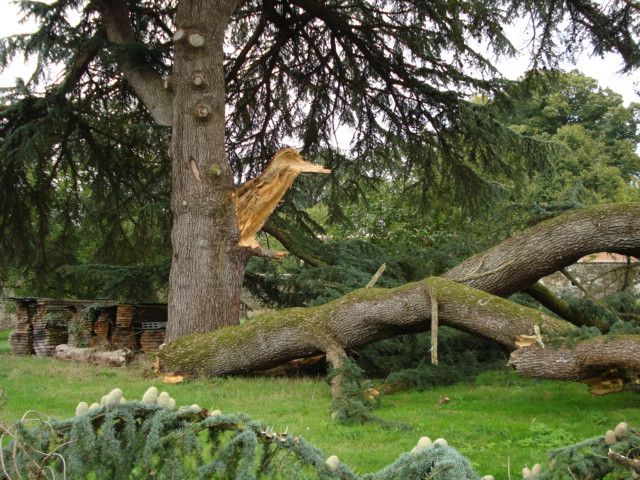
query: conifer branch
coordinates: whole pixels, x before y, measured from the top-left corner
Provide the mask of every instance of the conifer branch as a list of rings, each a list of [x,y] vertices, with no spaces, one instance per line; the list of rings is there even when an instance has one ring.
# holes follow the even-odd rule
[[[84,73],[86,73],[91,63],[103,46],[104,36],[104,32],[100,28],[90,39],[83,43],[72,61],[67,67],[64,77],[56,92],[63,94],[68,92],[74,88]]]
[[[141,62],[137,59],[135,65],[122,54],[116,53],[116,59],[125,78],[158,124],[168,126],[172,124],[172,97],[164,88],[163,80],[160,75],[150,64]],[[120,47],[125,47],[138,43],[131,28],[128,9],[125,2],[121,0],[101,0],[97,2],[108,41]]]

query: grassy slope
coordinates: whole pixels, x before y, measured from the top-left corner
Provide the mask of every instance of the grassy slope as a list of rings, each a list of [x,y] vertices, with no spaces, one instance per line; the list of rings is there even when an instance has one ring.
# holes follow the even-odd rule
[[[291,379],[239,378],[200,380],[183,384],[164,386],[180,404],[196,404],[229,412],[242,411],[278,430],[289,428],[290,432],[301,434],[328,454],[336,454],[359,472],[374,471],[394,460],[399,454],[412,448],[419,436],[444,437],[470,459],[481,474],[491,473],[498,479],[507,479],[507,463],[511,463],[514,479],[524,465],[544,461],[549,449],[600,434],[623,420],[640,426],[640,396],[625,393],[603,397],[592,397],[583,385],[523,379],[508,370],[483,374],[473,385],[460,385],[421,392],[411,391],[397,393],[384,398],[378,414],[386,419],[410,423],[414,429],[410,432],[385,430],[375,425],[343,426],[332,424],[328,412],[330,399],[328,387],[322,379]],[[19,417],[29,408],[58,417],[71,416],[78,401],[94,402],[116,386],[122,388],[126,398],[139,398],[149,385],[164,387],[146,371],[144,365],[129,369],[109,369],[33,357],[14,357],[7,354],[7,332],[0,332],[0,386],[5,392],[4,404],[0,409],[0,420],[7,422]],[[452,401],[442,406],[436,405],[440,395],[447,395]]]

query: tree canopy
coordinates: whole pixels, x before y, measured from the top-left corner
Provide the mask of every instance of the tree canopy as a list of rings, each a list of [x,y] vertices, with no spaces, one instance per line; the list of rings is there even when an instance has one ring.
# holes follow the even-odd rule
[[[485,178],[511,178],[522,168],[533,165],[548,152],[532,137],[542,133],[499,117],[488,104],[472,101],[480,93],[492,99],[502,96],[508,83],[498,76],[493,56],[506,57],[516,53],[504,26],[525,17],[531,31],[531,65],[552,67],[590,42],[595,53],[619,52],[628,71],[640,64],[638,5],[616,0],[600,7],[585,1],[421,2],[416,0],[344,1],[298,0],[291,2],[249,0],[241,2],[231,17],[224,39],[224,75],[226,110],[226,152],[236,183],[255,175],[283,142],[299,144],[304,152],[334,170],[323,189],[324,201],[334,207],[361,190],[360,185],[372,179],[394,177],[415,178],[423,189],[494,185]],[[80,1],[60,0],[50,3],[18,1],[24,16],[39,24],[36,32],[3,39],[0,48],[0,65],[4,67],[18,55],[37,55],[39,65],[31,78],[3,91],[0,118],[0,234],[3,276],[10,270],[32,275],[33,293],[44,292],[52,271],[64,263],[156,264],[169,255],[169,167],[167,118],[171,117],[177,2],[167,1],[127,2],[123,0]],[[349,152],[336,148],[335,138],[340,131],[352,137]],[[611,113],[611,128],[619,133],[630,120]],[[62,67],[61,74],[53,79],[49,71],[55,64]],[[606,149],[623,148],[611,137]],[[593,122],[602,107],[595,106],[590,114]]]

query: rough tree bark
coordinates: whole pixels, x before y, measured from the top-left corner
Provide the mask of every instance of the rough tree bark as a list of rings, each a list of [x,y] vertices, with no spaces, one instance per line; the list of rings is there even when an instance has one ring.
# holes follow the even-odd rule
[[[558,348],[542,348],[539,344],[513,351],[509,363],[520,372],[526,375],[539,378],[583,380],[598,377],[606,370],[618,368],[622,366],[640,373],[640,335],[605,335],[582,341],[574,346],[565,346]]]
[[[604,251],[636,256],[640,253],[640,227],[638,223],[640,205],[636,203],[603,205],[568,213],[540,223],[513,236],[501,243],[464,261],[442,276],[497,295],[506,296],[527,288],[539,279],[575,262],[580,258],[590,253]]]
[[[176,15],[176,31],[174,38],[175,57],[170,85],[173,89],[172,152],[172,185],[171,204],[173,219],[171,239],[173,255],[169,281],[169,318],[166,335],[167,340],[173,340],[190,333],[203,332],[238,323],[240,304],[239,297],[246,261],[245,253],[236,248],[239,237],[233,193],[233,174],[225,156],[224,129],[225,88],[223,66],[223,48],[224,32],[237,1],[209,0],[196,2],[178,1]]]
[[[192,333],[211,331],[224,326],[239,324],[240,296],[247,260],[253,255],[280,257],[285,254],[263,249],[254,238],[295,178],[302,172],[329,173],[326,169],[304,161],[295,150],[286,149],[279,151],[263,175],[235,188],[233,174],[225,155],[225,119],[224,34],[232,13],[243,0],[177,1],[175,23],[173,72],[170,79],[163,80],[151,66],[141,63],[133,63],[115,49],[120,70],[158,125],[172,125],[172,181],[171,204],[173,221],[171,238],[172,244],[172,263],[169,281],[169,307],[166,339],[170,341]],[[108,40],[120,48],[137,42],[130,23],[126,0],[97,0],[97,5]]]
[[[392,336],[429,330],[430,325],[431,307],[430,293],[438,297],[439,323],[494,339],[507,347],[514,348],[519,335],[533,335],[533,324],[539,324],[550,330],[559,331],[572,329],[571,324],[545,315],[541,312],[440,277],[431,278],[392,289],[370,288],[359,289],[335,301],[317,307],[289,309],[262,314],[239,326],[198,335],[191,335],[165,345],[159,354],[163,370],[184,373],[202,373],[215,376],[249,372],[269,368],[295,358],[303,357],[333,350],[355,348]]]
[[[239,316],[239,296],[247,253],[235,248],[239,235],[233,198],[233,178],[230,166],[225,157],[224,130],[225,87],[223,65],[223,43],[225,29],[232,13],[242,0],[177,1],[174,66],[172,78],[164,81],[152,67],[142,62],[133,63],[115,49],[116,58],[123,75],[159,125],[172,125],[172,186],[171,205],[173,217],[172,236],[173,257],[169,283],[169,316],[167,339],[174,339],[189,333],[208,331],[226,325],[237,324]],[[108,41],[121,48],[137,42],[132,30],[126,0],[100,0],[96,2]]]
[[[313,308],[297,308],[263,314],[240,326],[183,338],[164,347],[159,354],[162,370],[193,374],[228,375],[267,369],[292,359],[322,353],[335,353],[345,349],[358,347],[392,336],[428,330],[430,325],[432,298],[437,298],[439,323],[487,337],[512,349],[525,345],[515,357],[512,364],[526,375],[545,376],[545,371],[554,372],[554,378],[585,380],[615,368],[637,370],[637,360],[640,356],[640,336],[608,337],[606,343],[596,342],[580,349],[558,349],[548,344],[544,356],[536,357],[536,326],[541,328],[543,336],[550,332],[561,334],[575,328],[572,324],[490,294],[507,295],[530,285],[541,277],[575,261],[583,255],[603,250],[634,254],[640,252],[640,203],[600,206],[564,215],[537,225],[464,262],[441,277],[434,277],[393,289],[363,288],[333,302]],[[573,362],[573,368],[550,368],[559,357]],[[625,352],[606,361],[606,354],[615,351]],[[541,358],[537,364],[533,358]]]
[[[252,255],[273,258],[282,258],[286,253],[263,248],[257,241],[256,236],[289,188],[301,173],[330,173],[329,169],[305,161],[296,149],[284,148],[277,152],[265,170],[257,177],[233,189],[231,196],[235,211],[233,230],[234,235],[229,237],[226,251],[219,251],[220,255],[226,254],[225,260],[233,260],[232,275],[214,276],[213,282],[227,280],[221,287],[235,301],[242,283],[246,262]],[[199,328],[200,323],[190,326],[185,322],[181,322],[183,328],[178,337],[183,335],[185,327],[190,329]],[[230,320],[237,322],[239,311],[228,312]],[[184,290],[189,294],[194,285],[188,285]],[[199,179],[199,174],[194,169],[194,175]],[[225,264],[218,259],[217,264]],[[178,264],[174,255],[174,264]],[[213,302],[220,302],[216,297]],[[178,278],[183,278],[184,273]]]

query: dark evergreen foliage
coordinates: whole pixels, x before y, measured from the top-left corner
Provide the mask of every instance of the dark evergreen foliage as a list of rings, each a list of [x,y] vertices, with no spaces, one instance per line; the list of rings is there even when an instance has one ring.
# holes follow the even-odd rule
[[[477,476],[466,459],[451,447],[438,445],[410,454],[403,454],[394,463],[377,473],[358,475],[338,460],[326,462],[323,453],[300,437],[285,433],[278,433],[242,414],[210,414],[196,405],[177,409],[164,408],[154,404],[135,401],[107,407],[97,406],[69,420],[46,419],[40,416],[26,416],[4,432],[14,438],[2,448],[2,479],[61,476],[68,478],[126,479],[143,478],[216,478],[232,480],[269,479],[341,479],[417,480],[427,477],[437,480],[478,480]]]
[[[169,257],[154,263],[150,263],[137,266],[126,266],[95,264],[67,265],[60,267],[51,274],[49,290],[57,297],[75,297],[89,299],[106,299],[116,301],[134,303],[154,303],[164,300],[170,265]]]
[[[10,480],[17,478],[86,478],[107,479],[180,478],[216,478],[233,480],[274,479],[412,480],[479,480],[478,476],[467,459],[450,446],[438,442],[422,447],[420,442],[410,453],[402,454],[396,461],[375,473],[359,475],[333,456],[326,460],[320,451],[301,437],[288,433],[278,433],[242,414],[210,413],[196,405],[177,409],[163,407],[152,402],[127,401],[111,406],[94,405],[72,419],[54,420],[31,411],[10,427],[0,426],[3,434],[9,440],[0,451],[0,478]],[[570,471],[573,477],[592,480],[628,478],[629,472],[606,457],[609,449],[632,459],[637,457],[640,449],[640,431],[621,424],[605,435],[550,452],[549,467],[544,467],[537,478],[544,480],[564,479]]]
[[[327,377],[329,381],[339,375],[340,379],[340,389],[337,395],[333,396],[331,404],[331,418],[335,421],[342,424],[357,424],[369,422],[375,423],[385,428],[392,428],[404,430],[411,430],[410,426],[403,423],[391,422],[373,414],[373,410],[380,405],[381,398],[381,392],[375,388],[375,384],[371,381],[364,378],[364,371],[353,359],[347,358],[343,367],[336,369],[330,369]]]
[[[534,27],[532,57],[534,65],[553,65],[557,59],[580,49],[584,39],[591,40],[596,53],[614,51],[620,53],[628,70],[638,65],[638,6],[633,2],[612,2],[599,6],[583,1],[427,2],[404,0],[362,1],[248,0],[235,13],[227,35],[225,67],[228,111],[227,152],[239,182],[257,173],[286,138],[302,145],[304,154],[315,157],[340,174],[329,177],[326,201],[336,213],[342,199],[359,193],[361,183],[369,179],[415,173],[423,188],[464,186],[466,190],[486,185],[484,174],[511,176],[524,166],[514,158],[527,158],[530,165],[540,158],[540,143],[515,132],[490,114],[486,106],[468,99],[479,91],[491,97],[503,88],[490,59],[476,44],[486,45],[493,55],[510,55],[513,51],[502,26],[525,15]],[[175,1],[127,1],[134,41],[117,46],[107,41],[101,22],[98,2],[59,0],[49,3],[19,1],[23,14],[40,25],[36,33],[5,38],[0,44],[0,68],[19,55],[37,55],[38,67],[32,78],[2,92],[0,115],[0,240],[2,277],[17,273],[33,294],[49,291],[46,279],[59,265],[80,264],[150,265],[169,255],[167,130],[156,126],[123,77],[116,63],[140,66],[167,78],[171,70]],[[353,135],[349,155],[335,149],[334,138],[339,129]],[[64,65],[64,71],[57,78],[49,78],[49,65]]]
[[[398,262],[381,248],[370,242],[362,240],[348,240],[322,243],[322,258],[332,263],[316,267],[294,262],[283,265],[276,265],[261,259],[254,259],[249,265],[249,272],[246,285],[267,304],[282,306],[314,306],[336,299],[355,289],[364,287],[383,263],[387,266],[385,272],[376,285],[382,287],[394,287],[406,282],[407,276]]]
[[[402,385],[406,387],[415,387],[422,390],[439,385],[449,385],[458,383],[471,382],[481,372],[492,369],[501,368],[506,364],[507,356],[503,348],[490,341],[445,327],[440,327],[438,333],[438,365],[432,365],[430,357],[431,341],[430,334],[421,334],[386,340],[366,347],[359,352],[358,362],[367,373],[379,377],[386,377],[385,383]]]
[[[612,480],[633,478],[632,474],[608,459],[607,454],[609,450],[631,458],[636,458],[640,449],[640,431],[631,427],[623,438],[617,438],[614,444],[607,444],[603,436],[594,438],[563,448],[552,451],[549,455],[550,461],[549,467],[538,478],[542,480],[559,480],[567,478],[567,472],[571,472],[572,477],[597,480],[605,478]]]

